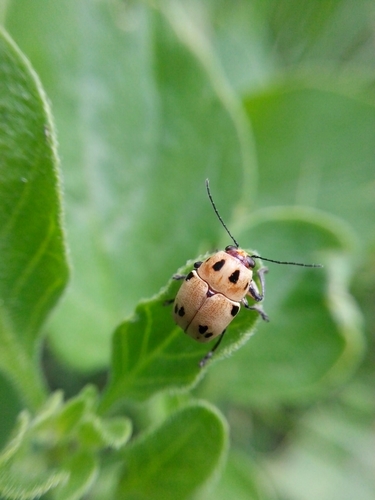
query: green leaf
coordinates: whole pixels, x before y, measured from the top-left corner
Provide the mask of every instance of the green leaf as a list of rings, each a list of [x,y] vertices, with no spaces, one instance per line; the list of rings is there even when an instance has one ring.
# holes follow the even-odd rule
[[[260,94],[246,97],[245,105],[254,130],[261,168],[260,173],[260,188],[259,207],[295,204],[318,208],[341,218],[353,227],[360,246],[364,247],[370,242],[375,229],[374,222],[375,199],[370,187],[373,182],[373,160],[374,154],[372,145],[375,141],[375,106],[343,94],[344,85],[341,92],[336,91],[337,81],[326,82],[325,89],[312,87],[311,82],[304,79],[291,77],[285,83],[273,86]]]
[[[356,8],[353,12],[353,4],[351,0],[338,0],[322,3],[318,0],[310,0],[308,4],[304,4],[296,0],[292,0],[282,4],[272,1],[258,2],[266,15],[264,21],[268,23],[268,28],[274,42],[273,49],[286,67],[293,65],[315,65],[321,68],[327,66],[330,71],[340,71],[345,66],[357,67],[367,62],[373,62],[374,58],[370,48],[371,21],[368,14],[368,4],[364,1],[356,2]]]
[[[7,444],[1,452],[0,459],[0,466],[8,461],[18,450],[21,446],[26,433],[29,426],[30,420],[30,415],[25,411],[19,414],[16,425],[12,432],[11,438]]]
[[[117,417],[102,419],[95,417],[91,418],[87,418],[82,423],[79,430],[79,439],[84,447],[95,448],[103,447],[120,448],[130,439],[132,427],[130,420],[124,417]]]
[[[319,0],[309,0],[308,4],[295,0],[281,3],[273,0],[252,0],[237,3],[235,10],[231,1],[215,2],[205,2],[205,14],[209,20],[212,36],[215,40],[215,46],[228,79],[235,88],[242,92],[262,88],[266,85],[272,85],[286,74],[294,73],[307,74],[310,81],[324,81],[328,75],[335,80],[335,89],[339,83],[345,82],[355,94],[359,88],[371,85],[372,76],[368,69],[374,65],[375,60],[372,44],[373,27],[368,4],[366,0],[357,1],[353,10],[353,0],[335,0],[323,3]],[[196,10],[202,10],[202,4],[197,5]]]
[[[307,500],[329,500],[333,498],[359,498],[363,500],[370,500],[374,497],[375,485],[373,472],[374,468],[374,456],[373,452],[375,435],[373,426],[374,404],[371,413],[366,417],[358,406],[351,407],[335,402],[325,406],[317,407],[300,419],[294,433],[294,439],[286,444],[279,454],[275,454],[265,465],[270,476],[270,480],[277,483],[280,494],[285,498],[303,498]],[[358,396],[358,390],[366,397],[365,402],[373,401],[373,387],[355,384],[351,389],[356,391]]]
[[[97,401],[97,394],[92,386],[87,386],[74,398],[64,404],[61,391],[52,394],[33,419],[27,412],[21,413],[11,438],[0,455],[0,492],[7,498],[32,498],[53,489],[55,499],[79,499],[93,485],[98,469],[98,457],[101,450],[111,448],[119,449],[129,440],[131,432],[131,423],[126,417],[115,417],[102,419],[96,415]]]
[[[272,500],[277,498],[275,494],[272,490],[272,486],[270,479],[262,469],[260,464],[243,452],[237,450],[229,453],[226,466],[220,479],[213,489],[208,491],[204,491],[193,499],[196,500],[226,500],[233,497],[237,500]]]
[[[62,391],[56,391],[50,395],[38,412],[34,419],[33,424],[38,430],[42,430],[50,427],[51,423],[54,425],[56,420],[56,417],[59,416],[64,409],[63,395]]]
[[[73,454],[69,459],[64,462],[64,469],[69,471],[69,480],[64,484],[58,487],[54,492],[53,498],[56,500],[80,500],[83,496],[89,490],[96,478],[98,467],[97,461],[90,452],[79,452]]]
[[[68,474],[64,471],[49,465],[48,461],[41,451],[40,442],[36,445],[36,441],[33,440],[34,435],[32,429],[38,419],[32,421],[28,412],[22,412],[19,417],[11,438],[6,446],[3,450],[0,456],[0,494],[7,499],[22,500],[33,499],[42,495],[59,484],[64,483],[68,478]],[[51,409],[56,407],[56,403],[60,398],[53,396],[48,402],[42,410],[39,416],[42,421],[49,417],[51,413]]]
[[[114,448],[119,448],[123,446],[129,439],[131,434],[131,421],[123,417],[114,417],[109,419],[103,419],[101,422],[101,429],[103,440],[104,445]]]
[[[18,396],[10,382],[1,372],[0,374],[0,401],[6,402],[3,406],[0,415],[0,450],[8,440],[18,414],[22,411],[22,406]]]
[[[40,328],[65,286],[68,274],[61,220],[55,137],[48,104],[38,79],[28,62],[5,33],[0,32],[0,153],[0,262],[1,338],[3,346],[0,356],[0,367],[11,379],[30,405],[40,404],[42,397],[41,382],[33,364]]]
[[[95,411],[97,406],[98,393],[96,388],[92,385],[86,385],[78,395],[68,401],[63,406],[61,400],[56,412],[53,416],[54,420],[54,426],[61,437],[65,439],[77,432],[78,425],[81,428],[83,422],[88,418],[92,419],[92,415]],[[58,392],[54,394],[56,398],[62,397],[62,393]]]
[[[86,402],[80,398],[76,398],[67,402],[57,419],[56,426],[63,437],[75,431],[76,428],[79,424],[83,418],[87,409]]]
[[[0,112],[2,117],[0,131],[1,162],[0,167],[0,191],[1,207],[0,216],[1,232],[0,236],[1,268],[0,292],[4,307],[12,320],[20,340],[28,353],[34,353],[36,336],[41,325],[64,288],[67,278],[67,269],[63,236],[61,226],[61,209],[60,204],[55,135],[46,96],[36,75],[27,61],[14,44],[5,34],[1,32],[0,41]]]
[[[33,429],[38,436],[38,440],[49,446],[54,444],[61,446],[73,442],[75,447],[81,447],[85,450],[98,450],[102,448],[120,448],[129,440],[131,433],[131,422],[125,417],[114,417],[102,419],[96,415],[98,395],[94,386],[88,385],[75,397],[71,399],[64,404],[61,391],[57,391],[51,396],[33,421]]]
[[[115,498],[122,499],[149,499],[162,498],[166,500],[179,498],[181,499],[190,498],[192,494],[210,480],[221,465],[227,449],[227,432],[226,423],[218,412],[211,406],[201,403],[195,403],[182,409],[169,418],[158,428],[144,435],[127,448],[123,455],[125,462],[120,483]]]
[[[189,337],[174,323],[172,316],[171,305],[165,307],[165,301],[174,297],[182,283],[171,280],[168,285],[158,295],[147,301],[143,301],[136,309],[134,316],[119,326],[114,335],[112,351],[112,369],[110,381],[101,403],[101,411],[105,411],[119,399],[126,398],[147,399],[157,392],[168,389],[186,389],[196,383],[201,377],[205,370],[199,367],[199,362],[213,346],[215,341],[205,344],[198,343]],[[245,342],[253,333],[259,314],[253,311],[246,311],[236,317],[228,327],[223,341],[218,350],[206,366],[210,365],[222,357],[228,355]],[[185,274],[191,270],[194,262],[206,258],[201,256],[194,261],[190,261],[185,267],[178,269],[178,274]]]
[[[55,470],[50,470],[46,471],[43,466],[41,471],[40,464],[33,460],[26,460],[22,462],[18,461],[14,466],[12,459],[0,468],[0,492],[3,497],[9,500],[33,500],[39,497],[53,488],[67,480],[67,473]]]

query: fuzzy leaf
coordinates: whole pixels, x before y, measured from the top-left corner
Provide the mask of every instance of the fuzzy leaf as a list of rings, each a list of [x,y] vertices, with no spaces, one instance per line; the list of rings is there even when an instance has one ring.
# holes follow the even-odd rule
[[[8,500],[33,500],[39,497],[58,485],[65,482],[68,476],[66,472],[55,470],[38,470],[38,464],[33,461],[28,461],[22,462],[17,461],[15,465],[11,460],[0,468],[0,492],[3,497]]]
[[[0,36],[0,148],[1,152],[0,169],[0,263],[0,295],[3,306],[12,322],[18,339],[28,352],[34,353],[36,335],[39,328],[64,288],[68,273],[62,232],[55,136],[46,97],[38,79],[28,62],[9,38],[1,31]]]
[[[58,487],[54,492],[53,496],[54,500],[80,500],[83,496],[91,487],[96,477],[98,466],[97,461],[91,453],[87,452],[79,452],[72,455],[69,459],[64,462],[64,470],[69,471],[69,480],[64,484]]]
[[[202,490],[193,500],[226,500],[233,497],[237,500],[276,500],[277,497],[273,491],[273,487],[261,466],[253,457],[249,456],[242,451],[229,452],[229,454],[225,469],[218,483],[214,485],[214,488],[208,491]]]
[[[15,427],[12,432],[11,438],[7,444],[1,452],[0,457],[0,466],[8,461],[18,450],[21,446],[30,422],[30,415],[26,412],[22,412],[19,416]]]
[[[375,228],[373,214],[375,210],[375,198],[371,190],[374,177],[373,169],[375,134],[375,109],[373,105],[359,99],[344,95],[344,90],[340,93],[332,92],[338,82],[328,80],[325,84],[326,89],[311,87],[311,82],[302,78],[291,78],[283,84],[278,86],[273,85],[263,93],[246,97],[245,102],[246,110],[253,125],[259,155],[261,192],[259,202],[259,207],[296,204],[318,208],[337,216],[351,224],[362,247],[371,241]]]
[[[0,491],[6,499],[29,499],[39,496],[54,488],[55,499],[79,499],[91,486],[96,476],[98,465],[98,454],[101,449],[112,447],[117,449],[124,445],[130,437],[131,427],[129,420],[123,417],[114,417],[103,420],[95,414],[97,403],[97,396],[91,385],[83,389],[79,395],[64,404],[61,392],[53,393],[33,419],[26,412],[22,412],[12,437],[0,455]]]
[[[63,483],[68,479],[68,475],[66,471],[60,470],[56,467],[50,467],[40,451],[30,449],[30,440],[33,436],[32,427],[33,423],[29,415],[25,412],[20,414],[17,425],[13,432],[13,436],[5,447],[0,456],[0,493],[3,498],[13,500],[31,500],[42,495],[59,484]],[[47,407],[43,412],[48,411]]]
[[[86,418],[84,422],[81,424],[79,434],[79,439],[85,447],[94,448],[103,447],[120,448],[129,440],[132,428],[130,420],[124,417],[116,417],[105,419],[100,419],[96,417]]]
[[[55,137],[48,104],[39,80],[27,61],[7,35],[0,30],[0,255],[0,338],[2,345],[0,356],[0,368],[10,377],[29,404],[33,406],[40,404],[43,396],[38,373],[34,365],[34,358],[40,327],[59,297],[67,281],[68,273],[62,229]]]
[[[160,427],[138,439],[132,446],[127,448],[123,455],[125,462],[120,483],[115,498],[121,500],[138,498],[151,499],[162,498],[166,500],[190,498],[192,493],[208,481],[222,463],[227,447],[227,432],[226,423],[218,412],[208,404],[198,403],[185,407],[164,422]]]
[[[374,418],[373,385],[365,388],[356,384],[350,389],[355,395],[356,404],[365,395],[364,404],[371,407],[370,414],[364,415],[362,406],[357,404],[353,408],[347,405],[328,402],[324,407],[316,407],[308,414],[300,418],[294,432],[294,442],[287,442],[279,454],[274,454],[267,463],[266,468],[270,475],[269,481],[278,484],[279,498],[296,498],[330,500],[334,498],[349,500],[353,498],[364,500],[373,500],[375,489],[374,473],[375,467],[374,453],[375,439],[373,427]]]

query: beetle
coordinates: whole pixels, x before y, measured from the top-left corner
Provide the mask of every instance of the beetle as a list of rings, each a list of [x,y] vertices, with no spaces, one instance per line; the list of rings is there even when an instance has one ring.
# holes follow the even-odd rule
[[[265,267],[261,267],[257,272],[260,284],[260,290],[253,278],[253,271],[256,264],[255,259],[262,259],[273,263],[296,265],[307,267],[323,267],[316,264],[304,264],[292,262],[284,262],[249,254],[244,250],[240,248],[238,243],[232,235],[218,212],[210,191],[208,178],[206,181],[206,190],[213,209],[220,222],[232,240],[235,245],[228,245],[225,249],[215,253],[202,262],[194,262],[194,268],[186,275],[173,275],[174,280],[184,280],[174,300],[173,311],[173,317],[176,324],[186,333],[195,340],[201,343],[206,343],[218,337],[217,341],[213,347],[200,362],[198,366],[203,367],[221,343],[227,327],[240,311],[241,305],[247,309],[256,311],[264,321],[269,321],[268,317],[261,307],[248,304],[247,296],[258,303],[263,300],[265,292],[265,280],[264,276],[269,270]]]

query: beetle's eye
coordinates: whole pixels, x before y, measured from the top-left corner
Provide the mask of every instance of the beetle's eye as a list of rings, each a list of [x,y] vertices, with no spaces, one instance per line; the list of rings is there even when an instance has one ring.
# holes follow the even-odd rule
[[[248,255],[246,258],[246,263],[249,268],[253,268],[255,267],[255,263],[254,259],[250,256]]]
[[[233,245],[228,245],[225,249],[226,252],[233,251],[233,250],[237,250],[237,247]]]

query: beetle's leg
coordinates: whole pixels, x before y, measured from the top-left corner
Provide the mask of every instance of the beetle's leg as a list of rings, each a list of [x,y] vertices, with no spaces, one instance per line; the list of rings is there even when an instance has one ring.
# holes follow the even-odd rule
[[[187,275],[184,275],[176,274],[172,276],[172,279],[177,280],[181,280],[185,279]],[[173,303],[175,299],[166,299],[163,303],[164,306],[167,306]]]
[[[163,306],[168,306],[174,302],[176,300],[174,299],[167,299],[163,302]]]
[[[185,279],[187,275],[175,274],[172,277],[172,279],[177,280],[181,280]]]
[[[214,346],[202,359],[199,363],[199,367],[202,368],[206,364],[209,359],[211,359],[214,353],[214,352],[219,346],[221,342],[226,331],[225,329],[221,334],[218,340]]]
[[[261,292],[259,289],[255,281],[253,279],[249,287],[248,294],[251,297],[256,301],[259,302],[263,300],[265,295],[265,281],[264,274],[268,272],[268,268],[264,267],[258,270],[257,274],[259,278],[261,287]],[[254,310],[259,313],[264,321],[269,321],[267,314],[259,307],[255,305],[250,307],[245,297],[241,301],[245,308],[249,310]]]
[[[249,310],[253,310],[259,313],[263,320],[268,322],[269,320],[269,319],[268,315],[264,312],[260,306],[255,306],[257,305],[251,306],[250,307],[246,299],[247,298],[243,298],[241,302],[245,308]]]
[[[182,280],[186,279],[187,275],[179,274],[174,274],[172,277],[173,280]],[[164,301],[163,305],[167,306],[174,302],[175,299],[168,299]],[[197,262],[193,264],[196,269],[203,263],[201,262]]]
[[[268,272],[268,270],[265,266],[257,271],[257,275],[259,278],[261,287],[261,291],[259,291],[258,287],[255,281],[253,279],[249,287],[248,293],[255,301],[259,302],[263,300],[265,293],[265,281],[264,274]]]
[[[178,274],[174,274],[172,277],[172,279],[177,280],[182,280],[186,278],[188,276],[186,275]],[[203,261],[198,261],[194,263],[194,268],[197,269],[201,266],[202,262]]]
[[[174,274],[172,277],[173,280],[181,280],[185,279],[187,275]],[[167,306],[173,303],[175,299],[166,299],[163,303],[164,306]]]

